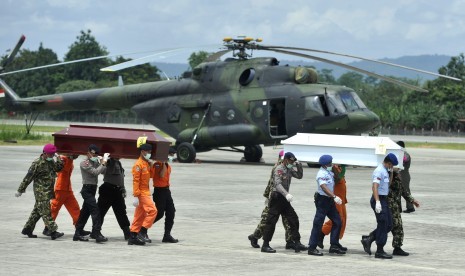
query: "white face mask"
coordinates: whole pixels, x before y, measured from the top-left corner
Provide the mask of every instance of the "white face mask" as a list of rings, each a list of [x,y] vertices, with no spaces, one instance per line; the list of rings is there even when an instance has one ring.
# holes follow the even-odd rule
[[[332,166],[328,166],[325,168],[329,171],[332,171],[332,167],[334,166],[330,165]]]
[[[173,162],[174,158],[174,156],[168,156],[168,161],[169,163]]]
[[[46,160],[49,161],[53,161],[53,157],[47,157]]]
[[[149,160],[151,156],[151,153],[148,153],[144,155],[144,158],[147,160]]]
[[[292,164],[288,164],[285,166],[289,169],[291,169],[295,166]]]
[[[98,162],[99,161],[98,157],[91,157],[90,160],[94,162]]]

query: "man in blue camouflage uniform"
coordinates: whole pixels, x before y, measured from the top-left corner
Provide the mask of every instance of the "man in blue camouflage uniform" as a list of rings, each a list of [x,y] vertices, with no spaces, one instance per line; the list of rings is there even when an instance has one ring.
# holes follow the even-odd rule
[[[20,185],[15,195],[16,197],[20,197],[22,193],[25,193],[26,189],[31,182],[34,181],[33,187],[35,199],[35,204],[30,216],[23,229],[21,234],[26,235],[30,238],[36,238],[37,236],[33,234],[37,222],[41,217],[48,229],[49,229],[52,241],[64,235],[63,233],[57,232],[58,227],[51,215],[50,200],[54,198],[54,189],[55,179],[57,175],[56,172],[60,171],[63,167],[63,163],[57,154],[57,148],[52,144],[48,144],[43,147],[43,152],[38,159],[34,160],[27,173]]]

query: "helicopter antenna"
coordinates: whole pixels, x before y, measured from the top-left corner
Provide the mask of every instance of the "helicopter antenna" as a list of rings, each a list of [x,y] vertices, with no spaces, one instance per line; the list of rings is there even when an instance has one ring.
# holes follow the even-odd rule
[[[258,44],[255,43],[258,42],[262,42],[261,38],[256,39],[249,37],[243,36],[239,36],[235,38],[227,37],[223,39],[224,43],[224,45],[228,50],[232,50],[233,52],[233,57],[237,57],[242,60],[245,60],[251,57],[254,49],[258,49]],[[245,51],[247,50],[251,50],[250,54]]]

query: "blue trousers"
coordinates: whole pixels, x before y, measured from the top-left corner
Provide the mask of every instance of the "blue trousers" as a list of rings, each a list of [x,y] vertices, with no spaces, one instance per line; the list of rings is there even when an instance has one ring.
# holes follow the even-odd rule
[[[332,198],[325,196],[319,195],[315,197],[316,213],[313,222],[313,226],[309,240],[309,248],[314,249],[317,247],[318,239],[321,233],[321,230],[324,223],[326,217],[328,217],[333,223],[330,236],[330,241],[331,245],[339,245],[339,237],[341,225],[341,220],[338,212],[334,204],[336,204]]]
[[[388,205],[387,196],[379,196],[380,201],[382,209],[380,213],[376,213],[375,208],[376,203],[374,198],[372,195],[370,202],[372,208],[375,214],[377,223],[377,227],[375,231],[374,230],[376,241],[377,246],[384,246],[387,241],[387,234],[391,231],[392,227],[392,216]]]

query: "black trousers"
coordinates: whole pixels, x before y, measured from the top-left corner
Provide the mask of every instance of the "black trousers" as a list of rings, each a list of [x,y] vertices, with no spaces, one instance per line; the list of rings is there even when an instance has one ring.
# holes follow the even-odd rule
[[[299,226],[299,220],[297,215],[295,211],[291,205],[284,196],[276,192],[273,192],[269,204],[269,211],[266,223],[263,232],[263,240],[268,242],[271,241],[275,230],[275,227],[280,215],[288,220],[290,228],[290,233],[293,241],[300,241]]]
[[[158,188],[154,188],[153,198],[158,212],[156,217],[154,223],[158,221],[165,216],[165,235],[170,235],[174,222],[175,212],[176,212],[173,199],[172,200],[171,191],[167,188]]]
[[[339,245],[339,237],[341,225],[341,220],[338,212],[335,205],[336,204],[332,198],[318,194],[317,193],[315,200],[316,211],[313,222],[313,226],[309,240],[309,248],[314,250],[317,246],[319,236],[326,217],[327,217],[331,220],[333,224],[331,229],[330,242],[331,245]]]
[[[81,194],[84,200],[76,226],[76,234],[80,234],[80,233],[84,228],[90,215],[92,218],[92,232],[101,231],[101,220],[100,213],[95,196],[96,195],[97,185],[91,185],[85,184],[81,190]]]
[[[100,212],[102,225],[103,224],[105,215],[106,215],[110,207],[112,208],[118,223],[121,229],[125,229],[130,226],[130,222],[127,215],[125,201],[123,197],[121,187],[105,182],[100,186],[99,191],[98,205]]]

